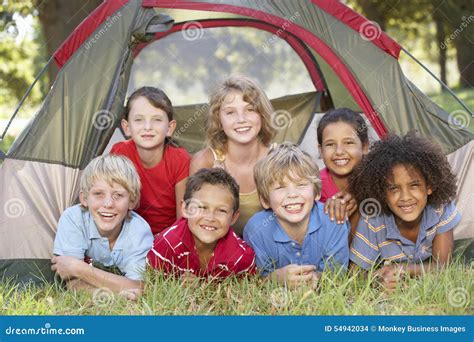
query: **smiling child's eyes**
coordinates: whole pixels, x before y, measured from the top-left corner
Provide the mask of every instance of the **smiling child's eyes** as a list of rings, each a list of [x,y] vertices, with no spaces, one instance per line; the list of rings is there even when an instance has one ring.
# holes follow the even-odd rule
[[[387,190],[391,192],[394,192],[399,189],[398,188],[397,186],[388,186]]]

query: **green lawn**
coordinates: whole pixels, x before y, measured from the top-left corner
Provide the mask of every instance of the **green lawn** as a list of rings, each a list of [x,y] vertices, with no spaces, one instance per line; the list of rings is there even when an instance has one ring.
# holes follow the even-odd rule
[[[295,290],[289,290],[275,283],[264,281],[256,276],[242,279],[228,279],[220,283],[203,282],[185,286],[180,281],[173,278],[165,278],[159,273],[151,273],[147,275],[145,294],[135,302],[127,300],[104,289],[96,291],[94,295],[84,292],[66,291],[56,285],[48,285],[41,287],[6,284],[0,285],[0,307],[3,315],[245,315],[424,315],[428,314],[451,315],[471,315],[473,308],[471,300],[473,294],[474,264],[466,265],[456,261],[445,271],[427,274],[422,278],[405,280],[394,293],[389,295],[378,286],[370,274],[367,281],[362,275],[346,274],[324,274],[317,288],[306,287]]]

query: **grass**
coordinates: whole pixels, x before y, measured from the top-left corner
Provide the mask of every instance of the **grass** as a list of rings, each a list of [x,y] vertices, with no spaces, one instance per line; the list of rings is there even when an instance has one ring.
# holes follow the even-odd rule
[[[439,105],[446,111],[449,113],[462,108],[460,104],[452,98],[452,96],[447,92],[438,93],[429,95],[432,100]],[[474,111],[474,88],[457,88],[453,89],[454,93],[467,105],[467,107]]]
[[[372,276],[368,275],[368,280],[361,275],[324,273],[316,290],[306,286],[295,290],[289,290],[273,282],[263,280],[255,276],[241,279],[227,279],[219,283],[205,281],[197,282],[192,286],[184,286],[179,280],[163,277],[159,272],[152,272],[146,276],[146,287],[144,295],[135,302],[113,294],[106,289],[98,290],[92,295],[82,291],[67,291],[57,285],[48,284],[40,287],[32,285],[15,285],[10,282],[0,284],[0,310],[3,315],[427,315],[468,315],[473,313],[472,299],[474,283],[474,264],[467,265],[455,261],[451,266],[442,272],[431,272],[423,277],[404,281],[394,293],[389,295],[377,286]]]

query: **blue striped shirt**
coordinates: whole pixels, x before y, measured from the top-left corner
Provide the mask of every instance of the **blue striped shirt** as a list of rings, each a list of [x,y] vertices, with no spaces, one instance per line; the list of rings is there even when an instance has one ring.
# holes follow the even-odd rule
[[[350,249],[350,260],[362,268],[366,270],[383,261],[391,261],[415,263],[424,261],[432,256],[432,245],[435,236],[446,232],[454,228],[461,221],[461,217],[454,204],[451,202],[439,208],[435,208],[431,205],[427,205],[423,212],[418,235],[416,243],[402,236],[395,222],[394,214],[387,215],[383,214],[369,219],[361,217]]]

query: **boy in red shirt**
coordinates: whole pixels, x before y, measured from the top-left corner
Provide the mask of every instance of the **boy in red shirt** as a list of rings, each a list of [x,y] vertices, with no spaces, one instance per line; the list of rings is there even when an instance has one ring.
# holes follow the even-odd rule
[[[187,279],[197,277],[213,277],[222,278],[247,272],[255,273],[255,255],[252,249],[234,233],[230,226],[236,222],[239,214],[239,187],[233,178],[224,169],[217,168],[213,169],[202,169],[193,175],[189,177],[181,206],[183,215],[175,224],[156,236],[153,247],[147,255],[148,264],[153,268],[162,270],[167,274],[173,274]]]

